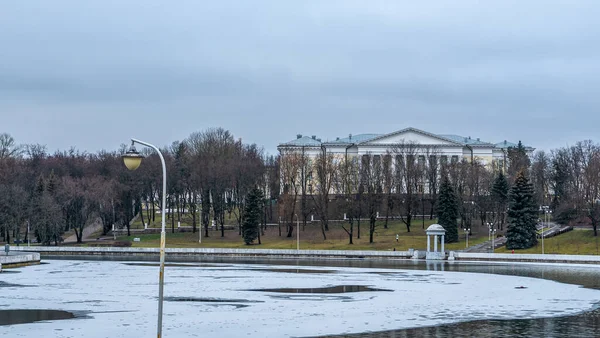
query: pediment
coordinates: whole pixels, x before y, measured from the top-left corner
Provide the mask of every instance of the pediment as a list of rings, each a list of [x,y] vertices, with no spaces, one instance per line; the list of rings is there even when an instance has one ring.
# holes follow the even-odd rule
[[[405,143],[415,143],[425,145],[447,145],[456,146],[461,144],[449,139],[430,133],[414,128],[409,128],[391,133],[372,139],[360,144],[363,145],[387,145]]]

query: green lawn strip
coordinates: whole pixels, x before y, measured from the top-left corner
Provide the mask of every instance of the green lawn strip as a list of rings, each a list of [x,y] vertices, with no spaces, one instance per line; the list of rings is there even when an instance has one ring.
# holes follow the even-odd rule
[[[561,254],[598,255],[600,252],[600,242],[598,238],[593,236],[593,230],[574,230],[563,234],[549,238],[544,238],[544,254]],[[515,254],[542,254],[542,246],[541,239],[538,239],[538,244],[532,248],[521,250],[515,250]],[[495,253],[511,253],[512,251],[504,247],[496,249]]]
[[[406,231],[406,227],[401,221],[390,221],[387,230],[383,226],[383,221],[378,222],[376,232],[374,236],[374,243],[369,243],[368,222],[361,220],[361,239],[356,239],[357,229],[355,224],[355,235],[353,240],[354,244],[348,244],[348,235],[344,232],[339,223],[332,223],[327,233],[327,240],[323,240],[320,231],[320,226],[318,222],[308,225],[305,230],[300,230],[300,248],[315,250],[391,250],[403,251],[411,248],[424,250],[427,242],[421,221],[413,223],[410,234]],[[296,249],[296,232],[291,238],[286,237],[285,228],[283,226],[281,238],[277,227],[270,227],[261,238],[262,245],[245,245],[237,230],[226,230],[224,239],[218,231],[210,230],[208,238],[202,237],[202,244],[198,244],[199,234],[190,232],[182,233],[172,233],[167,229],[166,239],[167,247],[241,248],[288,249]],[[132,242],[133,247],[159,247],[160,234],[135,234],[137,235],[119,237],[118,240],[131,241],[136,237],[140,238],[140,242]],[[482,231],[480,236],[476,233],[469,237],[469,246],[474,245],[487,241],[487,231]],[[465,248],[465,237],[461,234],[459,243],[446,244],[447,250],[459,250]],[[425,229],[434,222],[426,220]],[[397,243],[395,238],[396,234],[400,235]]]

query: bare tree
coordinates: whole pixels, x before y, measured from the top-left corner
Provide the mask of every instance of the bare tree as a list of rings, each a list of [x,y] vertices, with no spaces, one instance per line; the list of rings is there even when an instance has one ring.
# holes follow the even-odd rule
[[[374,243],[374,233],[375,235],[378,209],[380,208],[383,195],[383,172],[381,156],[377,155],[366,154],[362,156],[361,165],[361,185],[364,186],[365,198],[365,202],[367,209],[367,213],[369,217],[369,243]]]
[[[392,155],[388,152],[383,156],[382,167],[383,187],[383,191],[385,195],[385,217],[384,228],[388,229],[388,222],[390,214],[393,213],[394,205],[394,197],[395,177],[393,167]]]
[[[23,148],[21,145],[17,145],[13,137],[6,133],[0,133],[0,160],[13,157],[19,157],[23,152]]]
[[[360,217],[359,210],[361,201],[359,197],[358,190],[360,183],[359,168],[358,163],[355,158],[350,158],[346,157],[343,162],[339,164],[340,174],[339,186],[337,190],[341,192],[343,200],[342,205],[342,209],[346,215],[348,223],[348,229],[342,224],[343,229],[349,237],[349,244],[353,244],[354,226],[356,219]]]
[[[422,148],[418,143],[404,140],[393,146],[391,151],[396,158],[396,183],[397,191],[400,195],[402,210],[400,214],[401,219],[407,227],[409,233],[413,218],[417,209],[416,205],[419,198],[419,190],[424,188],[422,185],[423,165],[419,164],[418,156]]]
[[[429,218],[430,220],[433,219],[435,208],[435,201],[437,200],[437,196],[439,188],[440,169],[440,156],[441,152],[437,146],[424,146],[424,152],[427,157],[427,165],[425,171],[425,175],[427,179],[427,186],[430,203]]]
[[[280,165],[280,174],[282,185],[282,193],[280,197],[280,209],[288,228],[288,237],[293,231],[293,224],[294,216],[296,213],[296,203],[299,195],[302,189],[302,178],[301,180],[303,161],[304,163],[303,155],[293,151],[285,151],[281,153],[279,161]],[[279,234],[281,237],[281,226],[279,229]]]
[[[549,201],[546,200],[549,195],[550,161],[549,156],[543,151],[539,151],[534,154],[531,169],[531,181],[533,185],[534,189],[534,195],[535,199],[538,204],[549,205]]]
[[[326,147],[323,146],[314,163],[314,170],[317,174],[314,186],[315,193],[311,194],[316,209],[319,215],[321,226],[321,231],[325,241],[327,237],[325,232],[329,230],[329,202],[339,168],[336,160],[333,154],[327,151]]]

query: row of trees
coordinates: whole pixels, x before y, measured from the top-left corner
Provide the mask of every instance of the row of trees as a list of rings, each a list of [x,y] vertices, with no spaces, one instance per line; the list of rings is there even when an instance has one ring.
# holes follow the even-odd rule
[[[196,133],[163,149],[168,169],[167,206],[161,205],[161,168],[156,154],[146,149],[144,164],[135,173],[127,172],[119,156],[127,149],[125,145],[116,151],[91,154],[74,149],[48,154],[43,145],[18,145],[9,134],[0,134],[0,232],[4,240],[29,238],[31,230],[42,243],[59,243],[65,231],[74,230],[78,240],[82,239],[84,226],[92,222],[101,222],[106,233],[114,224],[127,229],[136,216],[146,223],[155,222],[157,209],[167,208],[172,231],[177,221],[188,218],[194,232],[204,226],[204,236],[209,236],[209,226],[214,220],[224,236],[226,214],[232,215],[242,236],[249,194],[256,187],[262,192],[260,224],[279,218],[279,235],[293,236],[294,220],[301,220],[304,227],[312,214],[318,217],[321,237],[326,239],[333,220],[345,220],[339,223],[348,236],[349,243],[361,236],[361,222],[366,223],[369,239],[373,243],[379,225],[387,227],[389,219],[401,219],[408,233],[418,217],[433,219],[440,210],[439,202],[450,189],[455,198],[457,226],[464,228],[491,223],[502,232],[514,217],[508,214],[511,193],[521,172],[532,186],[531,206],[549,205],[556,220],[564,223],[577,221],[592,224],[595,236],[600,214],[600,147],[591,141],[584,141],[546,153],[540,150],[530,158],[523,145],[507,149],[504,162],[484,165],[476,158],[445,159],[437,148],[410,142],[401,142],[382,155],[368,154],[360,157],[333,154],[324,146],[317,151],[303,147],[276,157],[266,156],[258,146],[243,144],[227,131],[219,128]],[[250,235],[251,242],[260,238]]]
[[[254,188],[260,189],[267,200],[276,200],[279,192],[278,164],[276,158],[266,156],[258,146],[237,140],[227,131],[219,128],[191,134],[186,140],[175,142],[162,150],[167,166],[167,206],[161,205],[162,188],[161,181],[162,174],[158,155],[147,149],[143,152],[146,157],[142,166],[135,172],[129,172],[125,168],[120,157],[126,150],[125,144],[117,151],[92,154],[73,149],[49,154],[43,145],[20,145],[8,134],[0,134],[0,236],[7,242],[16,239],[30,238],[30,230],[42,244],[59,243],[65,231],[74,230],[78,241],[82,240],[84,227],[92,222],[102,222],[104,232],[109,231],[113,225],[129,230],[134,218],[139,217],[142,223],[156,222],[156,210],[167,207],[170,226],[174,232],[176,222],[188,217],[195,233],[200,225],[204,226],[205,236],[209,236],[208,230],[212,219],[220,228],[223,237],[225,213],[234,215],[240,230],[244,219],[244,207],[247,194]],[[272,214],[267,211],[273,203],[263,203],[262,223]]]
[[[315,155],[310,156],[304,147],[282,154],[280,160],[283,189],[279,214],[287,225],[287,235],[292,237],[294,217],[301,217],[305,225],[309,215],[316,213],[320,219],[322,236],[326,240],[330,218],[340,219],[345,215],[346,223],[342,225],[352,244],[352,238],[361,236],[361,221],[367,219],[369,240],[373,243],[379,219],[384,219],[383,227],[387,227],[389,218],[400,219],[409,233],[417,216],[433,219],[436,211],[435,207],[440,193],[440,181],[445,177],[457,196],[458,214],[461,226],[470,227],[478,215],[482,224],[491,221],[504,228],[509,183],[504,175],[494,176],[499,170],[485,165],[476,159],[471,160],[457,157],[448,161],[446,157],[441,155],[440,149],[433,146],[422,146],[413,142],[402,142],[395,145],[384,155],[367,154],[360,157],[333,154],[324,147]],[[508,172],[513,175],[529,166],[526,149],[521,145],[507,151]]]
[[[539,151],[530,156],[526,148],[520,143],[515,147],[505,149],[505,159],[487,165],[475,158],[464,158],[447,161],[436,147],[409,142],[403,142],[394,146],[384,155],[367,154],[359,158],[346,155],[333,154],[323,146],[317,154],[311,154],[303,147],[282,154],[280,161],[283,186],[280,209],[280,216],[287,227],[287,235],[292,236],[294,219],[299,216],[305,225],[310,214],[318,214],[322,236],[326,240],[330,220],[345,218],[342,227],[348,235],[349,243],[361,236],[361,221],[367,221],[370,242],[374,241],[378,219],[384,219],[383,226],[387,228],[388,218],[401,219],[409,233],[416,217],[434,218],[441,198],[443,179],[455,198],[458,225],[462,228],[471,228],[477,224],[485,228],[489,223],[502,232],[510,221],[514,225],[515,216],[508,213],[513,188],[521,174],[531,186],[531,203],[537,210],[542,206],[550,206],[556,220],[565,223],[573,221],[589,222],[594,228],[594,235],[600,218],[600,147],[589,141],[582,141],[570,147],[553,150],[549,153]],[[450,241],[457,237],[451,229]],[[538,213],[532,216],[536,222]]]

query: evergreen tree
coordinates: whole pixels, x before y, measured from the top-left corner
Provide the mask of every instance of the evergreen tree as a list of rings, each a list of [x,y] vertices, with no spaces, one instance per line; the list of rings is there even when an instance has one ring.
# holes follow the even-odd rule
[[[516,178],[521,171],[528,171],[530,167],[531,163],[526,149],[523,145],[521,141],[519,141],[517,147],[509,147],[507,152],[508,162],[509,163],[508,170],[508,175],[511,182],[515,182]]]
[[[52,170],[49,176],[46,189],[50,195],[55,196],[57,186],[56,177],[54,171],[55,170]]]
[[[38,178],[38,179],[36,184],[35,193],[37,196],[41,196],[44,191],[46,190],[46,186],[44,176],[42,175],[41,174]]]
[[[249,193],[246,198],[246,204],[244,212],[244,220],[242,226],[242,233],[243,239],[246,245],[250,244],[259,237],[259,228],[262,217],[262,212],[263,194],[261,190],[257,188],[253,188]]]
[[[529,248],[537,244],[536,232],[537,210],[533,197],[533,187],[522,170],[517,176],[514,186],[510,189],[509,196],[507,239],[506,245],[507,249],[524,249]]]
[[[437,204],[438,222],[446,231],[445,239],[446,243],[458,242],[458,236],[457,219],[459,216],[459,206],[457,197],[449,181],[446,175],[441,182]]]
[[[508,201],[509,185],[507,180],[501,170],[500,172],[494,181],[491,191],[491,196],[494,206],[494,211],[496,215],[495,220],[496,225],[502,230],[505,221],[505,217],[504,215]]]

